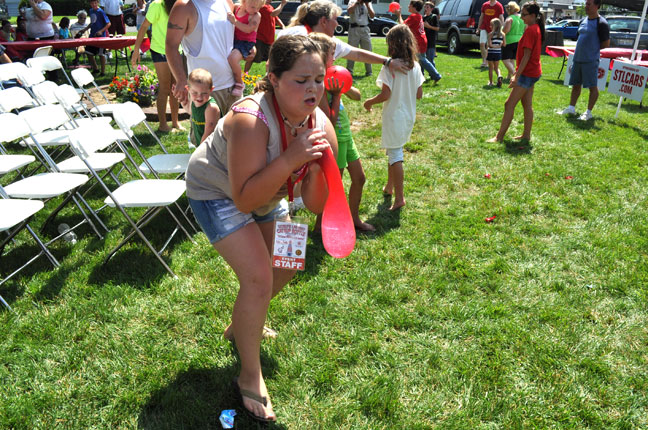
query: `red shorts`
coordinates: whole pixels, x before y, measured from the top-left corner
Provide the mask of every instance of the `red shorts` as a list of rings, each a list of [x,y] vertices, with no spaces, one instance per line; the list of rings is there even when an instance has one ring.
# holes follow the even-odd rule
[[[107,15],[110,21],[111,25],[108,30],[110,34],[119,34],[124,35],[126,32],[123,16],[123,14],[118,15]]]

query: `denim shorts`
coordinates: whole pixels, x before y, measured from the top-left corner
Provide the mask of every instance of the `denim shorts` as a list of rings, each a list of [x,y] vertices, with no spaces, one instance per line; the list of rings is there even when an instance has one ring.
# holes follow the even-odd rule
[[[205,233],[210,243],[214,243],[219,241],[250,223],[254,222],[259,223],[265,223],[274,221],[278,217],[287,217],[289,214],[288,205],[286,201],[282,199],[274,209],[266,215],[258,216],[251,213],[243,213],[238,210],[231,199],[199,200],[188,198],[189,203],[194,213],[196,219]]]
[[[255,42],[238,40],[234,40],[233,49],[237,50],[241,53],[243,58],[245,58],[249,55],[251,51],[255,46]]]
[[[584,63],[576,62],[572,62],[572,69],[569,82],[569,85],[581,85],[585,88],[589,88],[597,86],[598,78],[598,70],[599,62],[597,59],[596,61]]]
[[[166,63],[167,61],[167,59],[165,55],[157,52],[151,49],[150,48],[151,56],[153,63]]]
[[[520,76],[517,83],[520,87],[528,89],[533,88],[536,82],[539,81],[540,77],[529,77],[524,75],[520,75]]]

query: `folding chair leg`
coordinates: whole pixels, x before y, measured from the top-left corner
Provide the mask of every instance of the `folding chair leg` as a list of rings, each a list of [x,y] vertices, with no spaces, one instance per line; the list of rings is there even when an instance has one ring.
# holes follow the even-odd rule
[[[10,306],[4,299],[0,294],[0,303],[1,301],[3,305],[9,309],[9,311],[13,312],[13,310]]]
[[[141,231],[137,224],[130,218],[123,208],[117,206],[122,213],[131,225],[133,230],[107,257],[104,261],[103,265],[105,265],[126,242],[136,233],[144,242],[150,250],[154,253],[156,257],[166,270],[176,279],[178,279],[178,277],[165,262],[146,237]],[[150,214],[145,214],[147,221],[141,225],[144,225],[160,212],[162,208],[155,208]]]

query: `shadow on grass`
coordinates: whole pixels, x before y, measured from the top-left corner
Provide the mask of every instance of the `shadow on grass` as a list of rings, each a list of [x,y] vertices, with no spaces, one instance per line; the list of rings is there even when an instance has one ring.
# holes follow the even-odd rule
[[[373,232],[365,232],[358,234],[358,238],[369,238],[373,239],[383,235],[388,231],[400,227],[401,210],[407,210],[407,206],[391,212],[389,209],[392,203],[392,196],[384,194],[383,197],[383,201],[377,205],[375,213],[371,217],[366,220],[366,222],[372,225],[377,229]]]
[[[154,430],[177,429],[221,429],[219,418],[221,411],[234,408],[237,412],[235,418],[235,429],[243,430],[264,428],[271,429],[287,429],[284,425],[278,423],[260,424],[256,422],[247,415],[239,401],[233,387],[233,379],[238,373],[238,365],[232,365],[222,368],[191,368],[179,373],[174,380],[165,386],[152,393],[149,399],[140,412],[138,420],[138,428]],[[267,363],[267,357],[262,354],[262,365],[267,379],[276,367],[276,362]]]
[[[525,139],[517,140],[510,140],[506,139],[504,143],[504,147],[506,152],[512,155],[518,156],[525,155],[530,155],[532,151],[533,147],[530,141]]]
[[[607,120],[608,123],[619,127],[627,128],[631,129],[639,136],[645,141],[648,140],[648,132],[645,128],[641,128],[631,125],[624,121],[613,118]]]

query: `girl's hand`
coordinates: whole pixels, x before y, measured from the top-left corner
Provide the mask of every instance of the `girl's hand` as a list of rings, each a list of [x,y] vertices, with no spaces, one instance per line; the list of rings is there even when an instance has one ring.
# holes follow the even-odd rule
[[[371,112],[372,105],[370,101],[371,100],[366,100],[363,105],[365,109],[369,112]]]
[[[286,150],[283,154],[287,159],[292,169],[296,169],[304,164],[321,158],[324,151],[330,147],[329,143],[326,139],[326,132],[319,130],[310,129],[299,133],[297,135],[288,146]]]
[[[511,80],[508,87],[511,88],[513,88],[519,85],[517,83],[518,78],[514,75],[511,79]]]
[[[343,88],[343,84],[341,84],[337,78],[330,77],[328,80],[328,87],[327,91],[331,93],[337,94],[337,93],[341,92],[342,88]]]
[[[236,20],[236,19],[233,13],[231,12],[227,12],[227,18],[230,23],[234,24]]]

